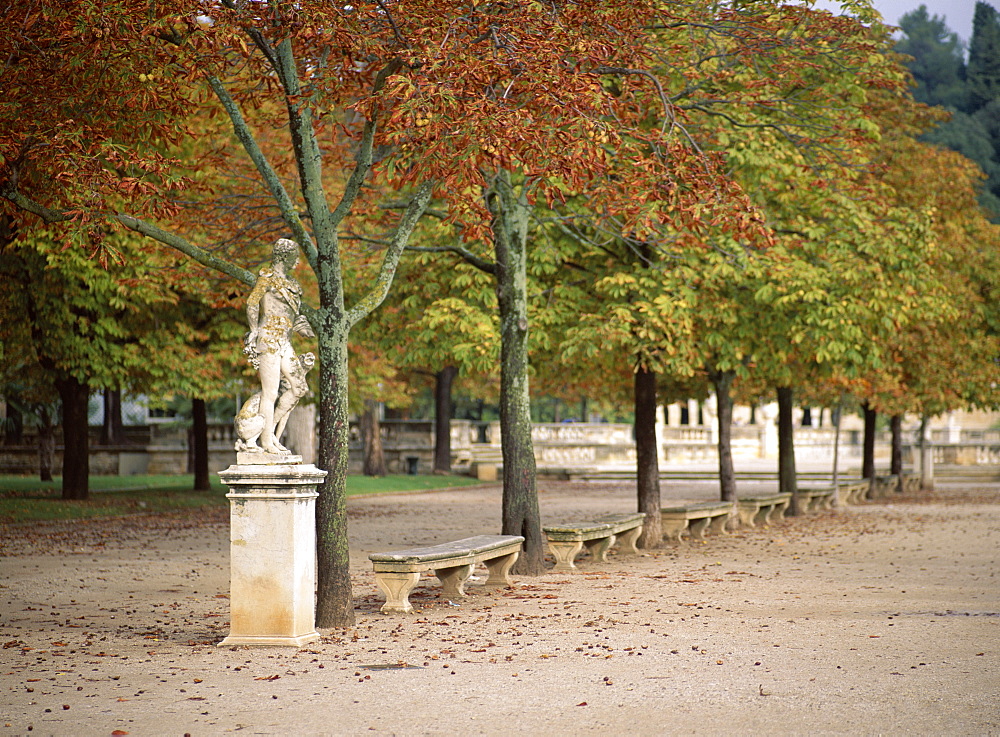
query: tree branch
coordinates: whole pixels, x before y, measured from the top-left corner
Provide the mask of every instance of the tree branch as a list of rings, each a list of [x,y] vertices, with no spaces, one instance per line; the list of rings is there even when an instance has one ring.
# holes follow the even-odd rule
[[[433,192],[433,183],[423,182],[404,213],[391,239],[382,262],[379,274],[371,291],[366,295],[353,307],[347,311],[346,321],[351,328],[376,309],[384,300],[390,288],[401,255],[411,234],[429,202]]]
[[[362,133],[359,151],[356,157],[356,164],[346,184],[345,189],[340,201],[331,214],[331,226],[336,229],[350,211],[370,170],[373,159],[373,145],[376,129],[376,121],[366,119]],[[402,66],[402,62],[395,57],[379,72],[373,85],[372,94],[377,93],[384,85],[387,78]]]
[[[230,118],[234,132],[257,169],[278,205],[283,218],[292,232],[294,239],[298,241],[311,266],[316,267],[316,250],[312,239],[299,216],[293,202],[277,174],[262,152],[239,107],[217,77],[210,75],[208,81]]]
[[[491,275],[496,275],[496,263],[482,258],[465,249],[458,246],[445,246],[429,247],[407,246],[406,250],[416,252],[439,253],[451,253],[459,256],[468,263],[480,270]]]
[[[115,213],[112,218],[128,229],[132,230],[166,245],[205,266],[251,286],[256,282],[257,277],[253,272],[239,267],[176,235],[138,218],[122,213]],[[39,217],[47,224],[59,223],[73,221],[73,215],[46,207],[26,197],[18,192],[5,191],[0,194],[18,207]]]
[[[317,241],[330,242],[337,224],[331,221],[331,216],[322,178],[322,157],[315,135],[309,103],[300,101],[301,89],[290,39],[285,38],[278,46],[274,67],[284,88],[294,151],[300,179],[300,184]],[[311,266],[316,267],[316,261],[307,253]]]

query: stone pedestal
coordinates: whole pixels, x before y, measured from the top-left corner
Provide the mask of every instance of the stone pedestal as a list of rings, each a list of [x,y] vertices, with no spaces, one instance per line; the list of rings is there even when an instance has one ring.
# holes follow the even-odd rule
[[[218,474],[231,491],[226,495],[231,503],[231,632],[218,646],[251,645],[301,646],[320,638],[315,626],[315,551],[316,547],[315,510],[316,488],[327,474],[313,465],[239,463]]]

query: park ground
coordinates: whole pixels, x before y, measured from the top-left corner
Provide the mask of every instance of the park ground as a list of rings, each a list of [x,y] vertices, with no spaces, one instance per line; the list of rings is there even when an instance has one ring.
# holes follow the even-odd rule
[[[228,631],[228,516],[224,508],[154,516],[7,526],[0,528],[0,735],[198,735],[243,734],[349,735],[680,734],[713,735],[1000,735],[1000,484],[969,482],[803,517],[630,557],[613,554],[605,565],[581,561],[579,572],[515,578],[515,588],[487,594],[470,582],[471,597],[457,603],[438,597],[434,579],[422,582],[411,598],[419,613],[409,616],[383,616],[367,554],[498,531],[501,497],[499,485],[436,492],[352,498],[348,501],[357,624],[350,629],[322,631],[322,640],[302,648],[218,648]],[[544,521],[560,522],[634,508],[635,483],[541,483],[539,497]],[[665,485],[664,500],[712,499],[718,486],[689,482]]]

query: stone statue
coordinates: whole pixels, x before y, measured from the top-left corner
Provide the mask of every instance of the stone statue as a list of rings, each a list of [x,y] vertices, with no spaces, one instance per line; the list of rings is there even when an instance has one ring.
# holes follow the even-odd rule
[[[263,450],[256,444],[263,431],[265,420],[260,411],[262,392],[259,391],[252,395],[244,404],[235,418],[235,428],[238,439],[235,446],[236,450],[242,452],[259,452]],[[315,357],[313,353],[307,352],[298,356],[299,367],[295,372],[301,375],[302,382],[305,383],[305,375],[315,364]],[[284,415],[275,426],[274,435],[278,441],[282,435],[290,412]],[[282,396],[291,389],[291,383],[283,376],[280,383],[278,399],[279,403]]]
[[[306,318],[299,313],[301,302],[301,287],[291,275],[299,256],[298,243],[288,239],[279,239],[274,243],[271,267],[262,268],[255,285],[248,298],[246,310],[249,330],[244,342],[244,351],[259,374],[262,389],[244,404],[235,421],[238,438],[236,451],[282,455],[290,455],[290,451],[282,446],[279,440],[291,411],[308,390],[306,373],[316,361],[312,353],[297,357],[291,343],[292,332],[311,338],[314,334]]]

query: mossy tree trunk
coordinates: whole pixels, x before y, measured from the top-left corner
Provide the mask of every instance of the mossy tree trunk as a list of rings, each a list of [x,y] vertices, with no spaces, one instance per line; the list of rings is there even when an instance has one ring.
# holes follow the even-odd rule
[[[320,394],[318,466],[328,472],[316,503],[317,533],[317,627],[352,627],[355,620],[349,571],[350,564],[346,504],[346,486],[349,445],[347,324],[329,310],[321,309],[321,331],[317,331],[320,362],[319,370]]]
[[[500,413],[503,468],[502,534],[521,535],[525,538],[521,555],[514,570],[522,575],[540,575],[544,569],[545,542],[542,535],[536,485],[536,469],[531,431],[529,380],[527,289],[527,235],[529,206],[523,190],[515,191],[509,172],[500,171],[485,199],[490,212],[495,256],[495,283],[501,322],[501,372]]]

